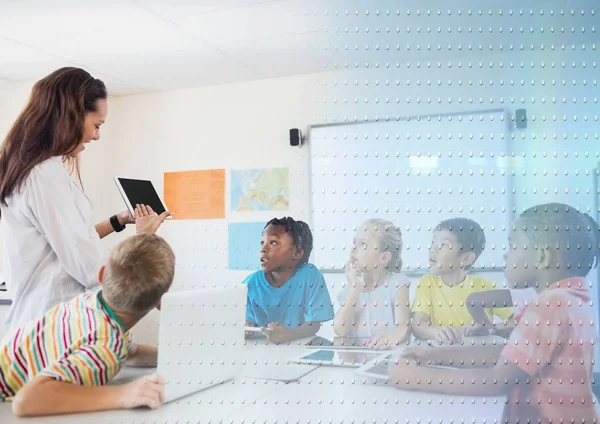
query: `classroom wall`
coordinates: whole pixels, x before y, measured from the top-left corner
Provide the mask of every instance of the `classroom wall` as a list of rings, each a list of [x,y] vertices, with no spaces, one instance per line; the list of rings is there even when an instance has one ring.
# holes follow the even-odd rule
[[[291,205],[288,214],[300,219],[309,219],[308,148],[290,148],[288,141],[288,129],[296,126],[304,130],[310,125],[364,119],[385,119],[389,117],[475,110],[503,107],[513,112],[518,108],[526,108],[529,118],[528,129],[515,132],[514,151],[527,153],[516,170],[515,204],[518,211],[537,203],[553,201],[576,203],[582,199],[582,194],[575,195],[575,189],[565,194],[564,187],[591,187],[591,180],[574,176],[574,169],[592,169],[597,162],[593,123],[598,104],[589,95],[590,85],[594,86],[594,67],[580,65],[587,60],[582,51],[524,52],[483,53],[442,63],[433,61],[416,64],[317,74],[119,98],[113,103],[111,120],[119,130],[109,142],[119,150],[115,164],[116,173],[152,179],[162,192],[162,172],[219,168],[253,168],[287,166],[291,169]],[[231,220],[264,221],[281,212],[230,216],[226,220],[168,221],[160,231],[176,249],[178,264],[174,290],[237,284],[250,272],[227,270],[227,222]],[[576,132],[582,153],[580,157],[552,158],[552,151],[563,151],[567,143],[574,142]],[[326,274],[333,298],[343,282],[343,274]],[[571,169],[567,180],[544,176],[543,169],[561,172]],[[118,193],[110,189],[107,203],[118,203]],[[532,188],[545,186],[551,190],[543,196]],[[503,282],[502,273],[485,274],[498,282]],[[550,156],[540,159],[543,151],[550,151]],[[592,134],[586,141],[583,135],[584,131]],[[583,154],[583,149],[592,152],[587,158]],[[577,67],[561,66],[577,62]]]
[[[302,128],[314,121],[313,99],[315,76],[298,77],[277,79],[119,98],[112,104],[111,121],[119,130],[109,142],[119,150],[115,163],[115,171],[118,175],[150,178],[162,194],[164,172],[221,168],[289,167],[291,189],[290,210],[284,213],[304,220],[309,219],[308,202],[307,149],[290,147],[288,131],[294,127]],[[172,244],[177,256],[177,269],[174,290],[239,284],[249,271],[231,271],[227,269],[227,220],[214,220],[182,221],[175,220],[166,222],[158,232]],[[266,212],[237,216],[235,220],[266,221],[279,213]],[[156,314],[147,318],[151,340],[155,337]],[[119,203],[120,198],[116,189],[109,192],[108,203]],[[147,337],[138,329],[135,337]],[[114,238],[126,237],[125,233]]]
[[[309,221],[309,150],[289,147],[288,130],[296,126],[305,132],[308,125],[346,121],[473,110],[503,107],[510,109],[526,108],[529,117],[528,130],[515,132],[515,152],[528,152],[517,172],[518,183],[522,189],[515,192],[517,211],[536,203],[559,200],[576,203],[584,194],[565,193],[566,186],[590,188],[590,180],[575,176],[573,169],[586,170],[596,166],[597,120],[597,101],[590,94],[595,85],[594,66],[582,67],[587,55],[577,51],[480,53],[445,62],[427,61],[409,66],[399,61],[393,65],[257,81],[185,90],[115,98],[110,100],[108,122],[102,127],[102,139],[85,150],[82,167],[84,184],[100,219],[125,208],[111,178],[115,174],[152,179],[161,193],[164,172],[221,168],[289,167],[291,186],[290,210],[284,213],[229,214],[225,220],[169,221],[159,231],[174,246],[178,261],[174,290],[237,284],[250,272],[227,270],[227,223],[231,221],[265,221],[274,216],[289,215]],[[15,105],[0,108],[0,131],[13,119],[26,95],[10,95]],[[551,155],[577,139],[577,145],[592,154],[566,158]],[[153,315],[140,325],[141,340],[155,338],[157,318]],[[327,280],[334,298],[341,285],[343,274],[327,274]],[[104,240],[108,248],[135,231],[131,228]],[[544,170],[571,171],[566,180],[542,175]],[[551,189],[547,194],[534,193],[533,188],[545,186]],[[533,152],[549,151],[550,157],[532,156]],[[489,277],[501,282],[502,274],[493,272]],[[561,66],[577,62],[577,67]]]

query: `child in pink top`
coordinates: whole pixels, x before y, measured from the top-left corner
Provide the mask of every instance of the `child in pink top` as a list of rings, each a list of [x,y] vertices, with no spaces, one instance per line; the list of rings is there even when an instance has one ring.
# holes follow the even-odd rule
[[[585,278],[600,258],[600,241],[598,224],[587,214],[583,214],[564,204],[545,204],[528,209],[514,222],[509,239],[510,249],[505,255],[505,277],[515,288],[534,287],[538,293],[536,299],[520,313],[516,325],[506,344],[488,345],[479,348],[471,346],[417,347],[405,349],[403,360],[390,368],[390,378],[401,389],[428,390],[457,395],[490,396],[508,395],[502,423],[600,423],[595,408],[597,402],[592,392],[591,382],[593,370],[594,347],[598,342],[598,329]],[[466,368],[457,370],[433,368],[429,365],[442,365]]]

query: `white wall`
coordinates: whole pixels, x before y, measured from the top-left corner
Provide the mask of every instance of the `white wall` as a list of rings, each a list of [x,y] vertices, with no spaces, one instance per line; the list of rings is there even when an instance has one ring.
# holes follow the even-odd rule
[[[164,171],[194,170],[220,168],[289,167],[291,188],[290,211],[284,213],[306,221],[310,217],[307,208],[308,197],[307,150],[289,146],[289,128],[304,127],[312,122],[315,76],[306,76],[253,82],[120,98],[113,102],[110,118],[119,131],[111,136],[110,145],[119,147],[114,170],[119,174],[152,179],[162,194]],[[177,256],[177,269],[174,289],[216,286],[239,283],[249,272],[227,271],[227,220],[174,221],[165,223],[159,232],[172,244]],[[282,213],[249,213],[247,220],[267,220]],[[120,199],[117,190],[111,190],[109,204]],[[155,316],[146,320],[152,329]],[[138,331],[135,337],[146,337]]]
[[[515,196],[518,209],[537,203],[557,200],[577,202],[583,197],[564,196],[564,192],[533,195],[533,187],[565,188],[563,180],[543,176],[544,169],[561,171],[592,168],[597,163],[593,123],[597,122],[597,102],[591,92],[597,88],[595,69],[581,51],[557,51],[487,54],[446,62],[427,62],[409,67],[399,61],[396,66],[317,74],[111,99],[108,122],[102,131],[102,139],[86,150],[83,160],[84,184],[96,207],[98,218],[104,218],[124,207],[111,178],[115,174],[152,179],[161,193],[164,171],[285,166],[291,169],[291,202],[289,215],[305,220],[310,218],[308,184],[308,149],[289,147],[288,130],[293,127],[304,129],[312,124],[424,114],[505,107],[511,110],[526,108],[530,119],[527,130],[516,133],[515,152],[527,152],[524,169],[518,170],[520,181],[528,190]],[[249,273],[227,270],[227,220],[169,221],[159,231],[176,249],[178,262],[175,289],[239,283]],[[589,158],[541,160],[532,156],[531,152],[573,150],[575,145],[592,153]],[[249,213],[246,219],[263,221],[281,213]],[[106,239],[108,247],[132,233],[131,229]],[[342,275],[327,275],[333,295]],[[589,187],[591,182],[571,177],[567,185]],[[592,135],[586,143],[581,143],[585,131]],[[0,115],[15,116],[13,109]],[[579,134],[579,144],[573,143],[575,134]],[[500,282],[501,274],[489,275]],[[153,329],[155,316],[147,326]],[[576,62],[578,67],[561,66]]]
[[[171,171],[219,168],[290,167],[291,198],[289,214],[299,219],[308,219],[307,200],[308,202],[307,149],[292,148],[289,144],[288,128],[306,126],[311,120],[312,105],[310,105],[313,77],[300,77],[288,79],[271,80],[149,95],[119,98],[112,113],[119,131],[112,141],[120,146],[116,161],[116,172],[125,175],[151,178],[162,193],[163,172]],[[175,221],[166,223],[160,232],[178,248],[178,285],[190,287],[190,279],[198,285],[221,284],[225,282],[237,282],[245,273],[224,271],[227,266],[227,232],[226,220]],[[272,218],[273,213],[247,214],[247,220],[266,220]],[[117,192],[113,190],[111,198],[118,198]]]
[[[110,123],[118,129],[109,142],[118,150],[115,167],[118,173],[151,178],[162,191],[162,174],[166,171],[245,167],[288,166],[292,169],[290,214],[299,219],[308,219],[308,149],[289,147],[287,130],[293,126],[303,129],[312,124],[413,115],[507,107],[512,113],[519,108],[526,108],[529,119],[527,130],[515,132],[514,150],[519,154],[526,151],[525,168],[517,170],[517,183],[528,185],[548,183],[559,188],[561,179],[540,179],[541,173],[526,172],[527,166],[543,167],[547,164],[558,169],[587,169],[595,166],[597,159],[593,157],[570,160],[533,158],[532,152],[573,150],[574,133],[590,132],[593,136],[586,143],[580,134],[578,146],[594,152],[593,116],[597,114],[597,103],[588,94],[595,77],[595,67],[562,68],[561,62],[581,64],[588,57],[580,52],[555,51],[542,53],[524,53],[482,54],[449,62],[394,67],[311,75],[120,98],[113,103]],[[240,273],[226,272],[226,222],[218,220],[169,222],[161,232],[181,250],[180,277],[202,278],[202,285],[240,280]],[[543,196],[534,196],[531,189],[515,194],[518,211],[535,203],[561,199],[575,203],[583,197],[571,197],[551,192]],[[570,133],[568,138],[552,139],[553,133]],[[247,219],[268,218],[272,214],[249,215]],[[119,195],[113,189],[109,203],[114,203]],[[576,179],[569,184],[588,184]],[[209,228],[213,232],[210,237],[204,235]],[[573,120],[574,113],[580,116],[578,121]],[[423,142],[423,152],[427,151],[427,144]],[[591,118],[583,123],[584,114]]]
[[[305,220],[310,218],[308,196],[308,149],[289,147],[288,128],[296,127],[303,129],[312,124],[413,115],[484,109],[503,107],[512,110],[526,107],[529,119],[527,130],[517,132],[514,149],[517,153],[526,152],[525,167],[518,170],[517,182],[528,189],[515,195],[517,210],[539,203],[559,200],[577,203],[581,198],[550,192],[543,196],[531,194],[534,186],[563,187],[565,183],[558,179],[543,178],[539,171],[545,168],[559,171],[594,168],[597,158],[566,160],[540,161],[531,153],[572,151],[573,134],[595,131],[581,117],[597,115],[597,104],[589,95],[589,87],[594,84],[594,67],[580,65],[588,58],[580,52],[556,52],[485,54],[450,62],[416,65],[318,74],[120,98],[113,102],[110,121],[119,130],[111,135],[110,144],[120,152],[116,155],[115,171],[120,174],[151,178],[162,192],[162,175],[165,171],[286,166],[292,170],[290,215]],[[227,271],[227,220],[169,221],[159,232],[170,241],[177,253],[178,263],[175,289],[239,283],[249,272]],[[330,274],[326,276],[334,294],[343,276]],[[247,220],[265,220],[276,214],[249,214]],[[118,192],[109,189],[107,204],[118,203]],[[590,180],[569,179],[571,186],[590,186]],[[595,152],[593,139],[578,147]],[[579,63],[577,68],[561,67],[562,61]],[[567,139],[551,137],[553,133],[570,133]],[[486,274],[500,283],[502,274]],[[578,121],[573,120],[574,113],[580,116]],[[559,119],[564,115],[569,117],[566,121]]]

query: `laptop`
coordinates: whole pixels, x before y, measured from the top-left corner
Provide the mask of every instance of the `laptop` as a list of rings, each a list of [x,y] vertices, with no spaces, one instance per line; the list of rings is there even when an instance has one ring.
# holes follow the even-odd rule
[[[244,284],[233,288],[207,289],[166,293],[162,298],[161,304],[158,358],[157,368],[127,368],[114,380],[114,384],[122,384],[155,372],[165,379],[165,397],[167,403],[235,378],[240,374],[243,360],[245,316],[247,288]]]

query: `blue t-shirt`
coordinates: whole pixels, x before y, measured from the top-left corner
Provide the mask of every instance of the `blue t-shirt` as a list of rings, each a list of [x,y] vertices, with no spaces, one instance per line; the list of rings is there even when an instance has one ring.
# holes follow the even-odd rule
[[[323,275],[313,264],[304,264],[296,270],[295,274],[281,288],[276,288],[270,285],[263,270],[258,271],[250,275],[244,282],[248,288],[248,295],[246,313],[246,321],[251,322],[261,327],[266,326],[270,323],[277,322],[287,327],[297,327],[307,322],[324,322],[333,319],[334,314],[332,304]]]

